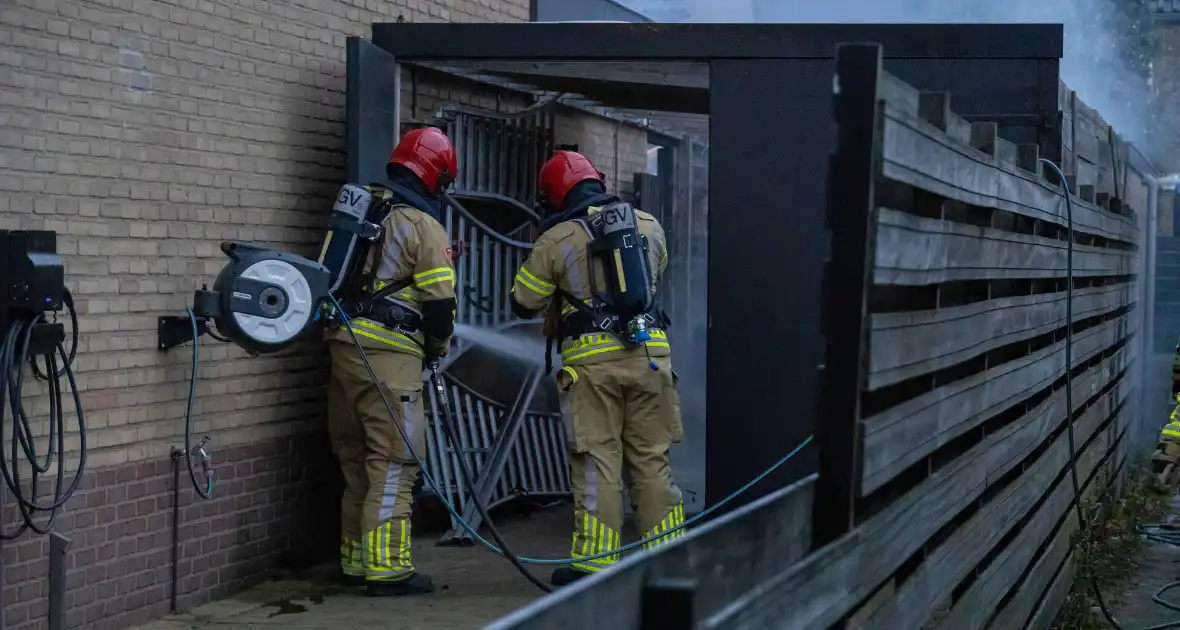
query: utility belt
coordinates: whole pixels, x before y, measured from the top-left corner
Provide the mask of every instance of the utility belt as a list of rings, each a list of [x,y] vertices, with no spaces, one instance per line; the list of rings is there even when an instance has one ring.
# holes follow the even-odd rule
[[[346,301],[343,306],[351,318],[363,318],[377,323],[387,328],[412,337],[423,329],[423,316],[419,310],[395,299],[393,295],[410,286],[410,280],[398,283],[382,286],[375,291],[363,290],[356,292],[357,297]]]
[[[410,336],[414,335],[422,330],[423,322],[422,314],[418,311],[387,297],[374,303],[364,310],[355,315],[378,323],[386,327]]]
[[[630,335],[628,328],[631,320],[623,320],[619,315],[607,312],[603,305],[588,305],[589,312],[579,309],[562,317],[561,324],[561,339],[576,339],[586,334],[599,333],[611,333],[625,341]],[[666,330],[670,325],[670,320],[663,311],[651,311],[641,315],[648,329],[661,329]]]

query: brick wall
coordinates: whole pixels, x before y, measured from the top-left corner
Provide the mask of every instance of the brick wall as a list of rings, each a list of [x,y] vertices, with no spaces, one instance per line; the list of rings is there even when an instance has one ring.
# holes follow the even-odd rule
[[[275,565],[298,566],[316,558],[308,551],[339,535],[336,516],[322,507],[338,500],[335,462],[317,443],[317,437],[305,435],[222,449],[213,499],[206,501],[195,498],[185,468],[181,468],[178,559],[176,589],[179,609],[184,610],[209,599],[222,596],[266,578]],[[92,470],[84,475],[78,492],[58,518],[55,530],[72,539],[66,557],[67,585],[65,626],[115,630],[134,626],[166,614],[170,611],[172,556],[173,462],[163,459]],[[27,535],[16,543],[5,543],[3,568],[7,585],[3,605],[7,629],[47,627],[49,552],[47,537]],[[15,523],[15,509],[9,508],[5,523]]]
[[[323,210],[343,175],[345,36],[367,34],[372,22],[396,20],[527,20],[527,0],[378,1],[10,0],[0,5],[0,229],[55,229],[80,317],[81,339],[75,369],[88,425],[89,461],[81,489],[58,518],[55,530],[73,539],[68,556],[67,626],[122,628],[161,614],[168,608],[172,477],[169,449],[180,444],[188,375],[188,348],[156,352],[156,316],[181,312],[202,282],[210,282],[225,261],[217,246],[221,240],[250,240],[304,250],[320,237]],[[261,578],[293,548],[312,551],[334,547],[334,470],[319,431],[325,363],[314,343],[277,356],[250,358],[239,350],[207,339],[202,344],[195,431],[213,435],[218,484],[213,502],[196,500],[181,477],[179,603],[186,608]],[[47,538],[29,535],[3,545],[4,606],[10,628],[46,627]],[[426,85],[418,93],[423,100],[456,100],[487,106],[496,93]],[[39,415],[47,412],[46,400],[32,397],[26,405]],[[17,521],[11,505],[2,516],[8,532]],[[79,437],[68,435],[67,448],[76,459]]]
[[[122,628],[167,611],[172,477],[169,450],[181,443],[191,355],[187,346],[163,354],[156,350],[156,316],[181,313],[197,287],[210,282],[226,261],[217,246],[223,240],[257,241],[306,253],[321,237],[323,214],[344,174],[345,37],[367,34],[373,21],[507,21],[528,19],[528,0],[92,0],[8,0],[0,5],[0,229],[55,229],[80,317],[81,341],[74,366],[87,420],[89,457],[82,487],[54,528],[74,541],[68,556],[68,626]],[[193,497],[184,474],[181,479],[179,603],[186,608],[260,579],[294,547],[305,560],[335,548],[336,474],[320,434],[326,362],[315,343],[258,359],[206,337],[201,346],[195,432],[212,435],[218,485],[211,503]],[[612,183],[629,193],[632,173],[644,168],[644,131],[569,110],[558,119],[558,142],[579,143]],[[10,628],[46,627],[47,538],[28,535],[3,547],[4,601]],[[449,100],[492,109],[524,107],[526,100],[503,90],[437,79],[404,84],[403,117],[421,119]],[[38,415],[47,413],[48,401],[36,396],[25,403]],[[67,449],[76,460],[79,436],[67,435]],[[10,532],[16,517],[10,505],[3,522]]]
[[[634,173],[643,172],[646,166],[647,131],[641,128],[572,109],[564,109],[557,119],[555,125],[556,144],[577,144],[580,150],[606,177],[608,191],[628,196],[633,193]]]

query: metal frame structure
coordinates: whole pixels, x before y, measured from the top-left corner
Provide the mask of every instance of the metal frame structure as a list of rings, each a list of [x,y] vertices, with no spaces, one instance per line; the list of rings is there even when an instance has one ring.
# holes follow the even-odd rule
[[[1058,65],[1064,43],[1061,25],[841,25],[552,23],[544,24],[374,24],[372,41],[391,61],[479,67],[486,62],[519,62],[519,69],[497,67],[501,74],[625,110],[664,109],[697,115],[707,113],[710,141],[707,372],[707,502],[713,504],[756,476],[814,431],[820,448],[808,450],[727,507],[733,509],[820,469],[814,518],[828,540],[842,535],[855,522],[851,502],[859,477],[850,467],[858,424],[850,393],[862,370],[861,317],[836,315],[862,302],[868,208],[861,193],[825,211],[828,166],[837,141],[831,116],[832,82],[837,45],[868,40],[884,45],[886,69],[922,89],[952,92],[959,113],[1000,123],[1002,135],[1038,138],[1042,156],[1060,156],[1060,135],[1054,135]],[[612,63],[618,80],[561,75],[549,62]],[[1006,73],[1020,88],[997,95],[969,82],[982,73]],[[371,124],[349,107],[350,159],[363,159],[373,148],[354,145],[354,126]],[[362,137],[391,146],[395,134],[373,134],[367,127]],[[678,77],[657,70],[661,66],[688,67]],[[843,138],[850,152],[864,138]],[[621,63],[646,72],[617,73]]]

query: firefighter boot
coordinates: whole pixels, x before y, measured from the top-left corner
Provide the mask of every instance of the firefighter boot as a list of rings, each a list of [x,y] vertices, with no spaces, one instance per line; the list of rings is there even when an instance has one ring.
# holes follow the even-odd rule
[[[411,525],[409,519],[395,519],[383,523],[376,529],[366,534],[361,542],[362,556],[365,572],[365,583],[367,595],[375,597],[391,597],[432,593],[435,589],[431,578],[416,572],[411,559]]]
[[[361,546],[359,541],[351,540],[347,537],[342,537],[340,551],[341,579],[345,586],[360,586],[365,584],[365,571],[361,555]]]
[[[396,597],[400,596],[429,594],[434,592],[435,588],[432,580],[429,576],[413,573],[407,578],[394,581],[378,580],[366,580],[366,595],[373,597]]]
[[[565,586],[585,577],[588,577],[591,573],[575,569],[571,567],[562,567],[555,570],[551,577],[551,583],[555,586]]]

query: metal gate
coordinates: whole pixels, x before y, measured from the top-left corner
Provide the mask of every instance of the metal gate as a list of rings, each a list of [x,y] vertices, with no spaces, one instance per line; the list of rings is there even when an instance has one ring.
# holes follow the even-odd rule
[[[556,101],[550,100],[518,112],[502,113],[457,106],[446,108],[440,114],[446,122],[448,135],[454,144],[458,155],[460,176],[454,185],[461,190],[495,193],[513,198],[530,208],[535,204],[537,175],[541,165],[554,151],[555,135],[554,128]]]
[[[468,249],[456,266],[457,323],[488,329],[503,329],[515,322],[507,297],[516,272],[530,252],[536,226],[526,219],[536,199],[536,179],[540,166],[554,151],[555,102],[550,101],[516,113],[489,112],[462,106],[449,106],[437,115],[456,148],[460,172],[455,184],[455,199],[499,198],[501,208],[512,208],[523,219],[506,232],[497,231],[466,208],[446,205],[441,219],[453,241],[463,241]],[[530,412],[529,407],[541,375],[534,374],[522,384],[516,403],[505,406],[478,393],[478,383],[464,383],[447,376],[448,393],[459,424],[460,449],[452,448],[442,435],[433,391],[427,399],[432,428],[428,434],[428,469],[469,525],[478,528],[479,518],[472,501],[473,494],[490,506],[521,495],[564,495],[570,492],[564,432],[560,414]],[[475,488],[465,486],[457,472],[461,455],[476,474]],[[452,530],[443,539],[470,539],[470,534],[452,515]],[[453,361],[467,349],[460,339],[449,361]]]

